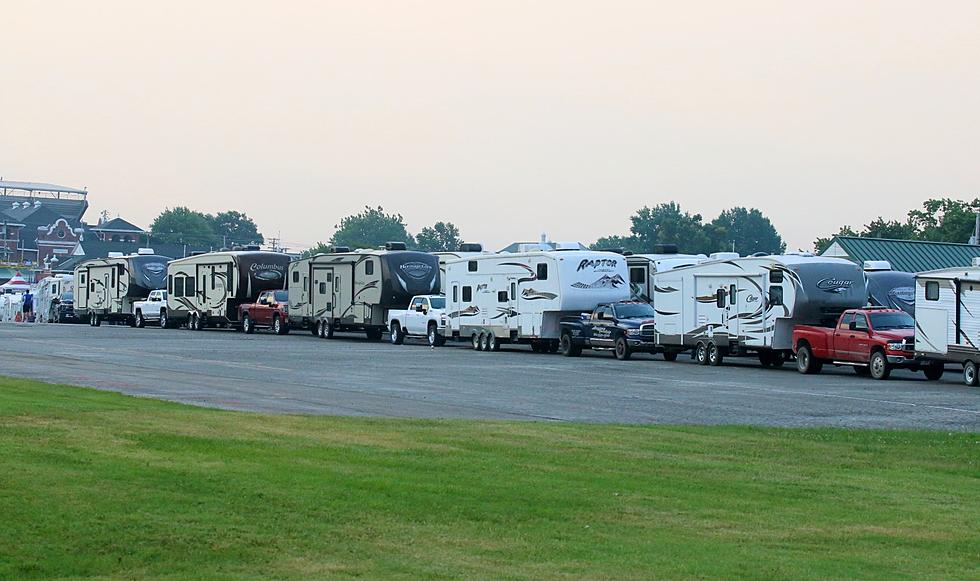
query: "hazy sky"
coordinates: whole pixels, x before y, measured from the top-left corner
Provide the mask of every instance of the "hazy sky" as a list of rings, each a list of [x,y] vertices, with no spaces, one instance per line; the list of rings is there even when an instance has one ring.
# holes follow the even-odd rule
[[[42,181],[89,188],[93,213],[107,208],[145,227],[164,206],[186,205],[204,211],[240,209],[254,217],[266,236],[278,234],[294,249],[328,238],[341,217],[369,204],[401,212],[413,233],[437,220],[455,221],[467,239],[497,247],[516,239],[536,239],[543,230],[554,239],[590,242],[603,235],[627,232],[629,215],[640,206],[674,200],[709,219],[730,205],[758,206],[793,247],[804,247],[844,223],[860,226],[880,214],[897,218],[929,196],[980,196],[980,2],[600,2],[545,1],[358,2],[4,2],[0,70],[0,175],[8,179]]]

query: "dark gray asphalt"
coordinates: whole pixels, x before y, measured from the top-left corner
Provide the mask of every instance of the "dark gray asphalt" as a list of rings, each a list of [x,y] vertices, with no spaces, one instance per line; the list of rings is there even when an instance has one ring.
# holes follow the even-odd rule
[[[666,363],[657,356],[637,355],[633,361],[619,362],[606,353],[588,353],[577,359],[535,354],[520,346],[497,353],[481,353],[453,345],[433,350],[419,343],[396,346],[352,336],[326,341],[296,331],[285,337],[262,333],[248,336],[236,332],[142,329],[108,326],[93,328],[83,325],[4,325],[0,325],[0,374],[86,386],[199,405],[241,410],[288,413],[414,417],[549,420],[584,422],[696,424],[744,424],[793,427],[812,426],[939,429],[980,431],[980,390],[964,387],[952,367],[941,382],[928,382],[919,374],[897,371],[889,382],[857,377],[851,370],[831,368],[818,376],[802,376],[793,369],[763,370],[751,360],[727,360],[723,368],[698,367],[683,356],[677,363]]]

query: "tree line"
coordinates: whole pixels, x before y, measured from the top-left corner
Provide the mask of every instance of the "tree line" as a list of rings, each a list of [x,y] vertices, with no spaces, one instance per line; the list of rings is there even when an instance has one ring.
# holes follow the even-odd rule
[[[172,209],[168,208],[155,218],[150,227],[151,240],[167,243],[177,243],[218,248],[254,244],[263,244],[265,240],[263,236],[258,230],[254,220],[243,213],[233,210],[211,214],[206,214],[192,210],[186,207],[177,207]]]

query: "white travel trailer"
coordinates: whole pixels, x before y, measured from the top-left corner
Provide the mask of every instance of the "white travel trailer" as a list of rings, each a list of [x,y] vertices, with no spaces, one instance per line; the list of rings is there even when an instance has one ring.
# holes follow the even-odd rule
[[[980,259],[975,258],[973,267],[952,268],[918,274],[915,278],[915,349],[917,357],[930,360],[962,364],[964,383],[970,386],[978,386],[978,366],[980,362]]]
[[[74,276],[65,274],[60,274],[42,279],[38,282],[34,300],[34,306],[37,322],[42,323],[58,322],[58,306],[61,302],[63,296],[71,296],[74,288]]]
[[[654,278],[654,305],[656,316],[656,342],[664,349],[667,359],[674,359],[679,351],[693,350],[697,363],[719,365],[724,356],[756,352],[765,367],[781,365],[791,352],[793,327],[798,324],[828,324],[846,309],[864,307],[867,302],[867,289],[864,276],[859,266],[847,260],[800,254],[737,258],[709,261],[656,274]]]
[[[380,339],[386,330],[387,314],[390,309],[406,309],[413,296],[438,293],[440,280],[438,258],[433,254],[406,250],[403,243],[388,243],[385,250],[368,249],[352,251],[348,248],[334,248],[332,253],[318,255],[293,262],[289,268],[289,321],[292,327],[307,328],[322,338],[332,338],[335,331],[350,331],[365,332],[368,338],[374,340]]]
[[[74,306],[77,316],[95,326],[99,326],[103,320],[114,320],[135,324],[132,307],[134,302],[145,299],[151,291],[160,288],[165,284],[167,265],[171,258],[154,254],[152,249],[144,248],[132,255],[112,254],[107,258],[90,260],[82,263],[74,271],[75,302]]]
[[[244,250],[224,251],[199,254],[171,261],[167,268],[167,306],[160,314],[160,326],[164,328],[176,327],[186,323],[191,330],[200,330],[212,325],[226,326],[239,324],[239,305],[254,302],[262,291],[285,289],[285,276],[291,258],[284,253],[261,251],[256,247],[248,247]]]
[[[501,343],[530,343],[533,351],[556,351],[560,332],[559,322],[562,317],[592,310],[600,303],[610,303],[630,299],[626,261],[622,255],[609,252],[570,250],[553,250],[521,253],[486,254],[449,261],[446,266],[447,306],[449,321],[448,334],[457,339],[471,340],[475,349],[496,351]]]

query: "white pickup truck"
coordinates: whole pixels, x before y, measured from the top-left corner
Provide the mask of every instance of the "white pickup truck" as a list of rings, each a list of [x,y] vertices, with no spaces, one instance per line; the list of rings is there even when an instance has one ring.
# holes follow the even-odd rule
[[[161,323],[161,314],[166,311],[167,297],[167,290],[152,290],[145,301],[138,301],[134,303],[133,312],[135,319],[135,326],[142,329],[149,322]]]
[[[391,310],[388,314],[387,325],[389,330],[391,343],[398,345],[402,344],[406,336],[426,337],[430,346],[440,346],[444,344],[447,324],[447,316],[445,310],[445,297],[441,295],[422,295],[413,297],[408,310]]]

